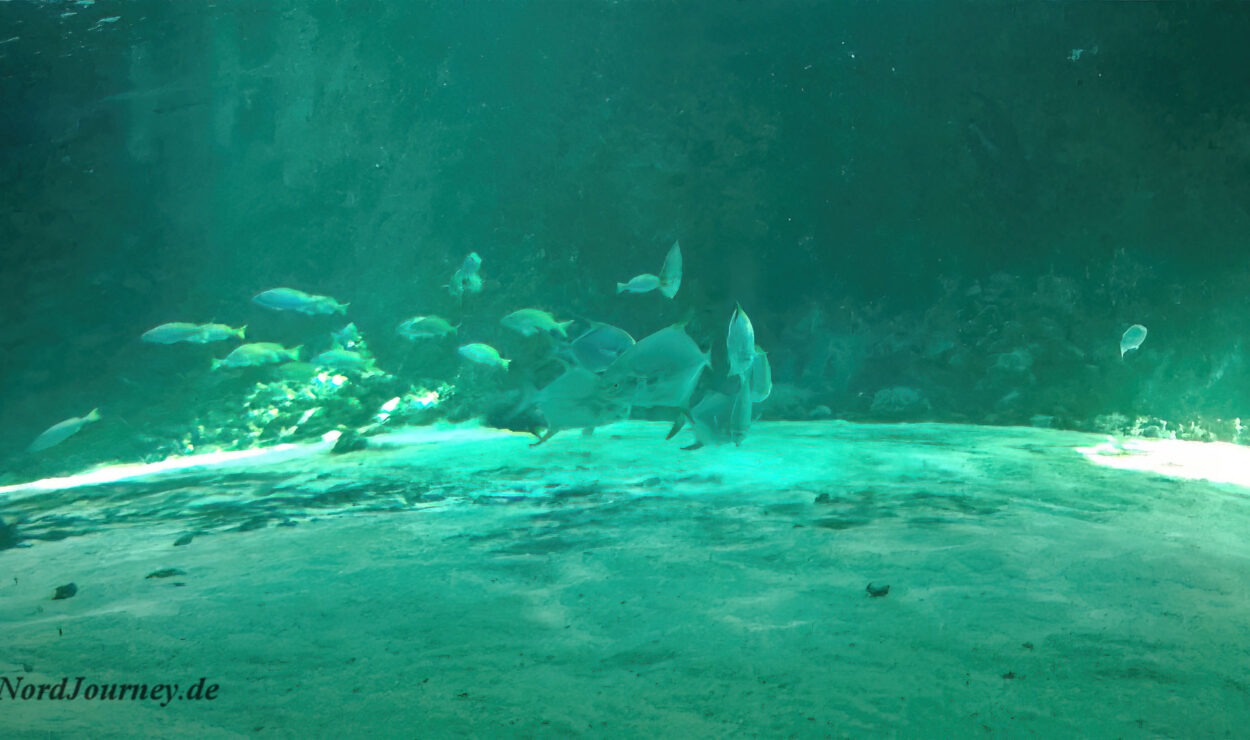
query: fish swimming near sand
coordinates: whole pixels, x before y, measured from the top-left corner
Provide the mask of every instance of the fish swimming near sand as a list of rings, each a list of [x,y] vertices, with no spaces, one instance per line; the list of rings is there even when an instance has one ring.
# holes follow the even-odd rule
[[[27,452],[36,452],[48,449],[61,443],[70,437],[76,434],[86,425],[97,421],[101,418],[98,409],[94,409],[82,417],[73,417],[60,422],[50,427],[38,436],[27,448]]]
[[[658,331],[644,338],[628,349],[604,372],[608,392],[615,393],[624,402],[637,407],[686,407],[703,370],[710,366],[710,357],[689,337],[681,326],[674,325]]]
[[[562,430],[580,428],[588,433],[599,427],[629,418],[630,407],[626,402],[607,393],[603,377],[583,368],[573,366],[538,392],[535,402],[546,424],[546,430],[532,446],[540,445]]]

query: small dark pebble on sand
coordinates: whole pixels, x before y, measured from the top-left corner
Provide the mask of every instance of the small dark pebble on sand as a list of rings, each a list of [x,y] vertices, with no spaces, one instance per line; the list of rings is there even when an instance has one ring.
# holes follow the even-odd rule
[[[194,533],[185,533],[176,539],[173,544],[175,546],[184,546],[190,544],[194,538]]]
[[[73,582],[57,587],[52,598],[54,600],[68,599],[77,594],[77,587]]]
[[[870,582],[866,588],[868,595],[873,598],[882,597],[888,595],[890,587],[888,584],[880,587],[874,587]]]
[[[174,568],[165,568],[153,572],[144,577],[148,579],[157,578],[166,578],[179,575],[185,575],[185,572]]]

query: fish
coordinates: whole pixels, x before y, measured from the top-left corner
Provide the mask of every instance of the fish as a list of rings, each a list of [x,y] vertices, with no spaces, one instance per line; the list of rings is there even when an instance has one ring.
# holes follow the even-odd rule
[[[743,376],[749,369],[755,357],[754,329],[749,318],[738,304],[729,324],[726,347],[728,352],[729,376]]]
[[[740,446],[750,425],[752,412],[749,387],[739,380],[736,388],[726,388],[706,393],[697,405],[675,423],[666,438],[670,439],[678,433],[683,425],[684,420],[688,419],[696,439],[694,443],[681,449],[694,450],[706,446],[716,446],[732,443]]]
[[[222,367],[239,368],[282,363],[292,361],[299,361],[302,345],[291,349],[287,349],[276,343],[248,343],[237,347],[223,359],[213,359],[211,366],[212,371]]]
[[[536,394],[536,404],[546,424],[545,432],[531,446],[541,445],[563,429],[581,428],[588,433],[595,428],[627,419],[631,410],[628,403],[607,393],[603,377],[581,367],[571,367]]]
[[[396,330],[399,335],[411,340],[422,338],[437,338],[457,333],[459,325],[451,325],[447,320],[440,317],[431,315],[432,316],[415,316],[400,323]]]
[[[357,371],[371,374],[377,371],[374,360],[359,352],[341,348],[324,351],[315,357],[312,362],[320,366],[339,371]]]
[[[216,342],[234,338],[245,340],[246,325],[236,329],[224,324],[211,323],[199,325],[196,333],[186,340],[193,343],[204,344]]]
[[[1139,324],[1134,324],[1124,332],[1120,341],[1120,347],[1121,359],[1129,351],[1137,350],[1143,343],[1147,335],[1147,328]]]
[[[680,287],[682,278],[682,257],[679,242],[675,241],[667,254],[659,275],[659,290],[666,297],[671,299],[675,297]]]
[[[459,297],[464,293],[479,293],[482,288],[482,279],[479,273],[482,262],[481,258],[476,252],[472,252],[464,258],[461,265],[453,275],[447,287],[451,295]]]
[[[331,333],[332,342],[335,348],[348,349],[353,349],[363,342],[363,336],[353,321],[340,329]]]
[[[710,355],[701,350],[679,324],[658,331],[644,338],[623,352],[604,373],[608,391],[617,395],[633,407],[686,407],[702,372],[710,363]]]
[[[750,399],[752,403],[763,403],[771,394],[773,384],[772,379],[771,367],[766,354],[757,344],[748,379],[748,383],[750,390]]]
[[[507,370],[512,360],[503,358],[496,349],[483,343],[473,343],[462,346],[458,349],[459,354],[472,362],[489,366],[497,366]]]
[[[655,275],[649,274],[641,274],[634,277],[627,283],[622,283],[618,282],[616,290],[617,294],[626,292],[633,293],[646,293],[655,290],[660,287],[660,278]]]
[[[286,380],[294,382],[307,383],[317,376],[320,371],[317,365],[310,362],[294,361],[281,364],[277,369],[278,376]]]
[[[728,422],[728,432],[729,440],[736,446],[740,446],[746,435],[751,423],[752,410],[751,391],[748,382],[742,382],[732,401]]]
[[[175,322],[162,324],[147,331],[139,338],[146,343],[170,344],[174,343],[192,341],[200,329],[200,325],[183,322]]]
[[[563,348],[561,354],[577,365],[592,372],[599,373],[604,371],[622,354],[636,344],[634,338],[624,330],[608,324],[594,323],[591,328],[579,336]]]
[[[567,337],[567,330],[574,322],[570,320],[561,322],[556,320],[553,315],[545,311],[530,308],[514,311],[501,319],[501,326],[515,330],[523,336],[531,336],[541,332],[548,333],[554,331],[563,337]]]
[[[50,427],[33,440],[26,450],[29,452],[38,452],[56,446],[80,431],[86,424],[98,421],[101,417],[97,408],[82,417],[73,417],[60,422]]]
[[[271,309],[292,311],[309,315],[318,315],[345,314],[349,304],[341,303],[333,298],[326,296],[308,294],[292,288],[281,287],[264,291],[253,297],[254,302]]]

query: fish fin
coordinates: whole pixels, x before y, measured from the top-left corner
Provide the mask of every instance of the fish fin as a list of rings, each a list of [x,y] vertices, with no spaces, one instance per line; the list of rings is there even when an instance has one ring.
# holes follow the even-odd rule
[[[553,437],[559,431],[557,430],[548,429],[537,441],[528,445],[532,448],[541,445]]]
[[[245,336],[247,328],[247,324],[237,330],[236,334],[237,338],[241,340],[245,340]]]
[[[220,368],[224,361],[219,359],[212,359],[210,367],[210,371],[214,371]]]
[[[628,286],[628,284],[624,283],[617,282],[616,285],[617,286],[616,293],[619,294],[624,292]]]
[[[705,445],[701,442],[697,442],[687,446],[680,449],[687,451],[691,451],[699,449]]]
[[[563,322],[557,322],[556,329],[562,337],[567,338],[567,331],[570,326],[574,323],[574,319],[570,319]]]
[[[510,365],[512,361],[511,359],[507,359],[501,358],[501,362],[504,369],[508,370]]]
[[[293,361],[300,361],[304,345],[299,345],[291,350],[293,357]]]
[[[677,416],[677,419],[673,422],[669,430],[669,434],[664,435],[664,439],[671,439],[677,435],[677,432],[681,431],[681,427],[686,425],[686,419],[685,414],[681,416]]]
[[[93,408],[90,412],[83,417],[83,422],[93,422],[98,421],[101,417],[100,413],[98,408]]]

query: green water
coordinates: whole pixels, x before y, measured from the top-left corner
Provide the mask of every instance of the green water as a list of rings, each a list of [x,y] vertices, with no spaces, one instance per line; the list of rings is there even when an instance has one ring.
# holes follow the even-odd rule
[[[139,706],[100,716],[50,703],[22,705],[22,733],[127,734],[128,723],[158,734],[315,734],[334,715],[395,736],[963,736],[987,731],[1050,736],[1230,736],[1245,722],[1245,682],[1226,666],[1244,653],[1244,550],[1226,534],[1245,514],[1240,479],[1210,472],[1186,483],[1080,465],[1076,447],[1138,439],[1208,444],[1204,465],[1234,469],[1248,413],[1250,110],[1244,96],[1250,6],[1238,3],[934,2],[330,2],[10,2],[0,2],[0,554],[16,579],[0,606],[21,630],[0,674],[150,680],[164,660],[193,673],[206,651],[177,652],[177,641],[221,642],[195,604],[224,621],[233,599],[252,633],[211,670],[233,687],[229,717]],[[601,387],[571,405],[603,427],[584,438],[572,424],[541,447],[527,447],[555,415],[551,387],[569,357],[558,331],[523,336],[499,319],[527,307],[573,322],[568,340],[605,321],[639,340],[679,323],[708,364],[682,408],[632,408],[630,423],[602,411],[630,405]],[[420,528],[427,513],[435,538],[394,558],[423,557],[465,574],[509,531],[523,567],[507,576],[507,607],[483,595],[481,577],[412,572],[414,594],[449,602],[418,619],[388,575],[367,650],[345,648],[371,580],[343,580],[377,556],[365,532]],[[22,488],[42,478],[287,444],[318,452],[294,478],[265,464],[180,477]],[[738,398],[725,335],[736,305],[747,313],[772,372],[771,396],[711,425],[721,443],[690,451],[690,424],[665,441],[675,419],[710,425],[700,399]],[[243,666],[286,661],[296,673],[354,658],[354,683],[398,673],[367,659],[406,661],[401,635],[421,634],[434,693],[398,680],[383,695],[328,679],[306,694]],[[296,364],[214,368],[241,340],[155,344],[139,337],[168,321],[246,327],[246,340],[300,348]],[[437,476],[376,467],[399,430],[450,425],[473,438],[425,459]],[[288,561],[253,575],[250,588],[299,595],[300,613],[275,620],[288,637],[267,645],[264,613],[237,584],[271,544]],[[595,512],[547,551],[542,527],[485,512],[559,513],[571,490]],[[849,659],[839,636],[903,602],[862,641],[906,638],[897,652],[864,663]],[[678,293],[617,294],[616,285],[655,272],[677,241],[685,264]],[[282,286],[333,299],[345,312],[308,315],[260,306],[252,297]],[[614,632],[606,598],[613,592],[667,595]],[[548,648],[532,629],[573,630],[537,675],[502,658]],[[515,680],[563,687],[560,711],[540,710],[502,689]],[[1057,507],[1053,463],[1082,491],[1071,532]],[[167,566],[190,574],[172,603],[134,589],[168,586],[141,576]],[[395,329],[404,319],[435,315],[455,334],[413,340]],[[471,252],[481,256],[481,290],[460,291],[456,273]],[[750,578],[720,559],[700,571],[700,553],[730,551],[745,548]],[[473,342],[494,347],[510,367],[475,364],[457,349]],[[407,704],[404,732],[377,720],[389,698]],[[157,615],[129,654],[119,625]],[[334,348],[358,353],[366,370],[327,367]],[[471,611],[447,651],[429,634]],[[657,586],[645,568],[670,556],[681,570]],[[867,581],[902,572],[888,597],[866,597]],[[100,412],[51,447],[45,429]],[[596,607],[582,611],[572,593],[599,577]],[[635,702],[619,668],[655,679]],[[654,489],[614,530],[615,503]],[[147,572],[105,576],[98,552]],[[947,455],[984,455],[983,469],[945,468]],[[1102,553],[1093,591],[1079,549]],[[637,382],[632,365],[588,383]],[[316,565],[340,550],[351,554],[348,571]],[[1149,329],[1139,348],[1121,351],[1132,325]],[[57,646],[45,630],[68,625],[79,637]],[[202,589],[189,562],[225,580]],[[620,569],[591,565],[602,542]],[[71,581],[82,593],[52,602],[54,589]],[[327,578],[325,591],[305,588],[306,570]],[[1034,621],[1007,630],[1014,604]],[[963,673],[976,700],[950,694]],[[1211,508],[1189,521],[1177,501]],[[912,466],[930,446],[938,468]],[[558,565],[547,583],[526,568]],[[701,610],[678,603],[689,587]]]

